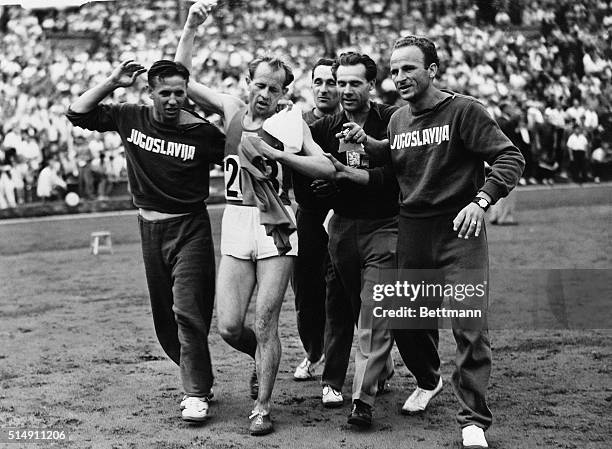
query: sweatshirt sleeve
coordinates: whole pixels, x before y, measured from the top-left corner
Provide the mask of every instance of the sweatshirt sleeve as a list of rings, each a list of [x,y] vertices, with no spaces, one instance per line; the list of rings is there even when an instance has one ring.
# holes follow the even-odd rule
[[[223,165],[223,161],[224,157],[226,136],[215,126],[211,124],[208,124],[209,128],[210,126],[208,140],[210,143],[210,162],[219,165]]]
[[[373,190],[377,190],[387,191],[392,188],[397,188],[397,180],[391,162],[383,166],[370,169],[367,170],[369,173],[368,187]]]
[[[99,104],[90,111],[85,113],[76,113],[69,108],[66,114],[67,119],[75,126],[90,130],[103,132],[108,131],[118,131],[118,115],[122,105],[117,105]]]
[[[502,131],[496,122],[479,102],[473,101],[466,108],[463,115],[460,129],[462,138],[467,149],[479,156],[490,165],[491,170],[480,190],[488,194],[494,204],[500,198],[505,197],[518,183],[523,171],[525,164],[524,158],[518,149]]]

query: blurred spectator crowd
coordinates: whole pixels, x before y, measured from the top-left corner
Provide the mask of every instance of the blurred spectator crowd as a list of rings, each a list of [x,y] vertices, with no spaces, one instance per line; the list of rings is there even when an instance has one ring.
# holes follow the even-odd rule
[[[369,55],[379,63],[379,77],[374,99],[390,103],[400,103],[387,71],[390,48],[396,38],[407,33],[425,35],[437,42],[441,63],[439,86],[480,98],[528,160],[522,183],[582,182],[610,178],[612,165],[612,1],[598,0],[304,0],[222,0],[219,9],[200,31],[192,76],[210,86],[244,98],[246,90],[244,78],[246,62],[264,53],[282,56],[292,65],[296,79],[290,90],[291,99],[305,108],[311,107],[310,67],[318,58],[353,49]],[[71,127],[63,115],[71,100],[106,77],[118,62],[131,58],[147,66],[159,58],[173,58],[189,3],[179,0],[121,0],[91,3],[78,9],[29,11],[16,7],[0,7],[0,171],[0,209],[31,201],[58,198],[68,190],[77,191],[82,198],[107,198],[116,183],[125,181],[125,160],[120,140],[115,133],[98,134]],[[132,89],[118,89],[109,100],[147,102],[146,83],[143,76]]]

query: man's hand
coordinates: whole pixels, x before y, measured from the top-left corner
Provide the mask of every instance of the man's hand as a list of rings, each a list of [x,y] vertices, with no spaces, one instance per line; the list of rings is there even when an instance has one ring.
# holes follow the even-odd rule
[[[278,160],[283,157],[283,152],[274,148],[268,144],[262,139],[258,136],[254,135],[248,135],[242,137],[252,145],[257,148],[259,154],[267,159],[274,160]]]
[[[370,177],[369,172],[365,170],[347,166],[343,164],[339,161],[332,155],[328,153],[324,153],[327,158],[331,161],[336,171],[334,177],[334,181],[340,183],[344,182],[349,181],[362,185],[367,185]]]
[[[332,163],[337,172],[343,172],[345,171],[347,167],[335,158],[332,154],[328,153],[324,153],[324,154]]]
[[[473,235],[474,237],[478,237],[481,231],[484,218],[485,212],[481,207],[474,203],[470,203],[459,212],[453,221],[453,231],[459,231],[458,237],[467,239]]]
[[[334,136],[337,138],[342,139],[346,142],[361,144],[365,144],[367,140],[367,136],[364,130],[356,123],[352,122],[348,122],[342,125],[344,130]]]
[[[184,27],[191,28],[196,28],[203,24],[210,14],[213,9],[217,6],[217,0],[199,0],[190,7],[187,19]]]
[[[114,88],[131,86],[139,75],[147,71],[143,66],[131,60],[123,61],[118,67],[116,67],[108,78]]]
[[[338,188],[335,182],[317,179],[312,182],[310,186],[313,192],[317,197],[322,198],[328,198],[334,196],[338,192]]]
[[[334,178],[335,181],[342,181],[347,179],[347,173],[348,167],[337,160],[334,156],[329,153],[323,153],[332,163],[336,171]]]

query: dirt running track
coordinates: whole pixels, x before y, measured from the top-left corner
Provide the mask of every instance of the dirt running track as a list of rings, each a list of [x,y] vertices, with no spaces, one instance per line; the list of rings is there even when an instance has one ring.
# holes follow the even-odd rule
[[[144,280],[135,215],[82,217],[65,220],[19,221],[0,224],[0,442],[10,427],[66,430],[71,442],[58,445],[79,448],[376,448],[458,448],[460,432],[455,423],[457,404],[449,383],[424,416],[404,417],[398,411],[414,383],[396,354],[397,375],[392,381],[392,392],[378,399],[374,413],[375,425],[369,431],[355,431],[346,424],[349,405],[335,411],[324,410],[320,404],[320,387],[317,382],[297,383],[292,380],[293,368],[303,356],[296,331],[292,292],[287,293],[281,316],[282,361],[274,396],[275,434],[258,438],[248,436],[248,414],[252,405],[246,387],[252,364],[222,341],[214,330],[210,338],[216,375],[215,394],[211,418],[204,426],[192,426],[181,421],[178,409],[181,392],[177,368],[163,355],[154,335]],[[491,448],[609,448],[612,437],[610,410],[612,406],[612,325],[603,330],[500,329],[491,332],[495,363],[488,395],[496,421],[488,433]],[[518,215],[519,227],[488,228],[492,269],[519,268],[611,268],[610,206],[591,206],[528,211]],[[87,247],[90,232],[102,229],[112,230],[115,254],[91,257]],[[442,373],[446,382],[453,370],[453,337],[446,329],[441,336]],[[530,322],[527,311],[509,306],[516,323]],[[211,208],[215,239],[218,244],[220,207]],[[512,298],[512,285],[495,293],[504,298]],[[22,445],[0,443],[0,447],[16,448]],[[350,391],[351,369],[344,392]],[[52,447],[50,442],[42,442],[38,447]]]

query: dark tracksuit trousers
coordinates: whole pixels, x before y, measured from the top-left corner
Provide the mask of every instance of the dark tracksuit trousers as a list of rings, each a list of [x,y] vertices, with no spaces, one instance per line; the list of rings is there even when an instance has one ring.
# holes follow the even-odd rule
[[[298,333],[310,362],[317,362],[325,353],[325,362],[321,381],[323,385],[329,385],[340,391],[344,383],[349,362],[352,343],[354,323],[353,314],[344,306],[348,300],[330,262],[328,250],[328,235],[324,227],[324,222],[329,209],[310,209],[298,207],[296,216],[299,245],[298,255],[295,262],[293,280]]]
[[[296,215],[298,242],[298,254],[295,261],[292,286],[294,291],[297,326],[299,335],[308,358],[312,363],[316,362],[321,358],[324,348],[325,312],[326,283],[325,278],[329,262],[327,247],[328,237],[323,225],[328,210],[324,209],[311,210],[298,207]]]
[[[379,379],[385,379],[391,376],[394,368],[390,354],[393,344],[393,335],[384,323],[358,319],[362,303],[372,303],[373,285],[381,280],[381,270],[393,270],[396,266],[395,254],[397,239],[397,217],[381,218],[347,218],[335,213],[329,223],[329,253],[335,274],[339,279],[348,299],[342,303],[338,302],[329,305],[332,317],[345,317],[353,311],[353,320],[349,343],[352,339],[353,324],[358,324],[358,346],[355,361],[355,373],[353,383],[353,400],[360,400],[370,406],[374,405]],[[368,326],[361,326],[366,321]],[[347,338],[348,334],[341,337]]]
[[[155,329],[159,342],[166,353],[180,368],[180,373],[185,395],[201,397],[209,394],[213,383],[213,377],[210,354],[207,340],[213,311],[215,287],[215,261],[209,216],[207,210],[178,217],[156,221],[149,221],[139,218],[143,257]]]
[[[467,270],[481,272],[480,277],[488,281],[488,254],[486,234],[484,227],[478,238],[460,239],[452,228],[452,222],[456,214],[448,214],[440,216],[425,218],[409,218],[400,216],[397,252],[399,269]],[[473,424],[486,429],[492,424],[492,415],[487,404],[486,393],[491,371],[491,348],[486,327],[478,329],[474,328],[473,321],[468,324],[459,318],[452,318],[453,334],[457,345],[455,358],[456,368],[452,377],[452,386],[462,408],[456,417],[462,428]],[[417,381],[419,387],[429,390],[434,389],[440,377],[440,359],[438,353],[439,333],[434,322],[433,329],[415,330],[394,330],[395,341],[404,362]],[[488,286],[483,303],[488,304]],[[455,280],[447,278],[446,283],[451,283]]]

